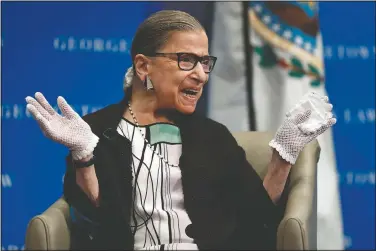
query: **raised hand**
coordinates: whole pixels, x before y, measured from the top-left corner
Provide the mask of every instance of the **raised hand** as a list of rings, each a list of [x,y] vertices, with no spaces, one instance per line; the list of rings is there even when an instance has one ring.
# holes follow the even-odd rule
[[[56,142],[64,145],[71,150],[73,159],[79,160],[91,155],[98,142],[99,138],[92,132],[90,127],[67,103],[63,97],[58,97],[57,102],[58,106],[61,111],[63,116],[59,115],[52,107],[43,95],[42,93],[38,92],[35,95],[35,99],[31,96],[26,97],[27,108],[39,125],[44,135]]]
[[[336,123],[336,119],[333,118],[332,109],[333,106],[328,102],[328,98],[325,96],[319,96],[315,92],[314,95],[307,95],[292,109],[287,113],[284,121],[277,131],[275,137],[270,141],[269,145],[273,148],[277,150],[280,156],[291,164],[295,164],[299,154],[304,147],[306,145]]]

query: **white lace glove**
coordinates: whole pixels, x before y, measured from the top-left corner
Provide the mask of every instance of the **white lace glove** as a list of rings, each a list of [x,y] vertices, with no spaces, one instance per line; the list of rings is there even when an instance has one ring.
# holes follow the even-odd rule
[[[336,120],[331,112],[333,106],[328,103],[328,97],[322,97],[315,93],[309,95],[305,95],[301,101],[291,110],[287,113],[284,121],[277,131],[275,137],[270,141],[269,145],[273,148],[277,150],[280,156],[291,164],[295,164],[299,154],[304,147],[318,136],[323,133],[329,128],[336,123]]]
[[[57,102],[59,108],[64,116],[59,115],[51,106],[41,93],[37,92],[35,95],[35,99],[30,96],[26,97],[27,109],[38,123],[45,136],[58,143],[65,145],[72,153],[73,160],[79,160],[89,156],[94,150],[99,140],[99,138],[92,132],[90,127],[67,103],[63,97],[58,97]]]

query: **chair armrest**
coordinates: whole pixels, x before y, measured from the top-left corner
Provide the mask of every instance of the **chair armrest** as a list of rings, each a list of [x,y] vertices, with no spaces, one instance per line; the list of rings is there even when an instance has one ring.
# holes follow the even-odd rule
[[[27,227],[25,243],[25,250],[70,250],[70,233],[69,229],[70,225],[69,212],[69,206],[66,201],[62,198],[60,198],[43,213],[32,218]]]
[[[278,227],[277,234],[277,250],[309,250],[308,232],[313,229],[317,229],[313,226],[309,226],[311,215],[317,211],[312,207],[315,205],[316,173],[317,165],[320,154],[320,149],[317,139],[306,146],[300,154],[296,163],[292,168],[290,176],[289,192],[284,216]]]

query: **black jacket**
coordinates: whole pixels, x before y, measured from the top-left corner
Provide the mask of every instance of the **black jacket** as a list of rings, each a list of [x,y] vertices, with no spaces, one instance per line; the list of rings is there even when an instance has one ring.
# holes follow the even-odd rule
[[[175,121],[180,130],[182,141],[182,153],[179,164],[181,169],[185,208],[192,222],[186,229],[187,235],[194,239],[200,249],[276,249],[276,230],[284,209],[282,205],[277,206],[272,202],[263,186],[262,181],[254,170],[246,160],[245,153],[225,126],[212,120],[194,115],[176,115]],[[95,207],[76,183],[75,172],[71,156],[67,156],[67,167],[64,183],[64,195],[69,204],[79,212],[90,220],[92,224],[87,224],[83,221],[72,225],[72,246],[77,249],[132,250],[134,242],[129,223],[130,223],[132,193],[131,142],[117,133],[116,129],[126,108],[126,98],[121,102],[107,107],[82,118],[90,125],[92,130],[100,139],[98,144],[94,151],[96,157],[95,168],[99,183],[100,193],[100,207]]]

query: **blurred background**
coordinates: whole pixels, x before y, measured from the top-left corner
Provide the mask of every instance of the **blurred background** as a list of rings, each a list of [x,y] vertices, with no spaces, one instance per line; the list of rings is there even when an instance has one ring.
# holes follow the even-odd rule
[[[121,100],[123,95],[122,86],[124,73],[131,63],[129,54],[132,38],[139,24],[150,14],[162,9],[177,9],[186,11],[196,17],[206,28],[210,42],[210,52],[219,58],[198,108],[200,112],[224,124],[232,131],[248,130],[275,131],[280,124],[286,111],[308,91],[315,91],[330,97],[338,122],[334,127],[319,138],[322,151],[318,167],[317,212],[317,249],[343,249],[354,250],[375,248],[375,2],[318,2],[289,1],[285,2],[1,2],[1,121],[2,125],[1,172],[1,250],[20,250],[24,248],[24,238],[28,221],[34,216],[42,212],[61,196],[67,149],[45,138],[36,123],[25,109],[25,97],[40,90],[56,108],[56,98],[63,95],[81,116]]]

